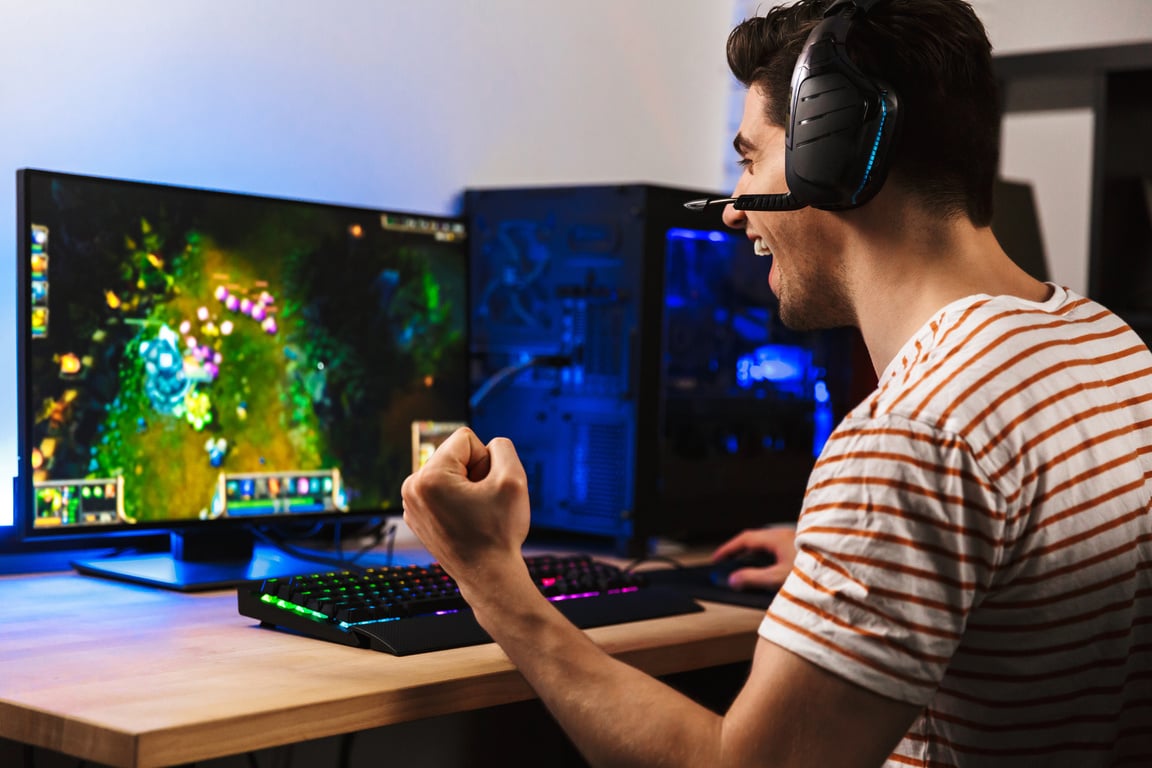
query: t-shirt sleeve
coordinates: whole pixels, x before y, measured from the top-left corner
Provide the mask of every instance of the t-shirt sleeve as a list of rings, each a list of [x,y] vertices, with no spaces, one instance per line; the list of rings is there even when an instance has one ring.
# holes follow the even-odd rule
[[[970,610],[982,599],[1001,557],[1006,510],[1002,494],[981,471],[968,445],[956,435],[891,415],[880,420],[846,421],[834,432],[812,474],[797,531],[796,565],[772,604],[759,630],[762,637],[860,686],[891,698],[923,706],[932,697],[957,647]]]

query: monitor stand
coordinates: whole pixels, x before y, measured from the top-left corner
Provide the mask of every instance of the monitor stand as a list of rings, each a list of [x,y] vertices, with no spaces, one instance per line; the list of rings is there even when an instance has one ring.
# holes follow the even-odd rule
[[[231,588],[245,582],[310,573],[326,569],[325,565],[292,557],[273,548],[256,547],[253,534],[246,529],[201,532],[175,531],[170,533],[171,547],[169,552],[123,555],[73,561],[72,566],[81,574],[110,578],[185,592]]]

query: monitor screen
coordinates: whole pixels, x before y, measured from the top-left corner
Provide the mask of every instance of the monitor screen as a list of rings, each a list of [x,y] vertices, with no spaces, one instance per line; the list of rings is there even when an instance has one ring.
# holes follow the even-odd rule
[[[419,425],[468,419],[466,225],[459,219],[32,170],[18,171],[20,468],[17,515],[24,537],[111,535],[144,530],[215,530],[239,524],[400,512],[399,486],[413,467]]]

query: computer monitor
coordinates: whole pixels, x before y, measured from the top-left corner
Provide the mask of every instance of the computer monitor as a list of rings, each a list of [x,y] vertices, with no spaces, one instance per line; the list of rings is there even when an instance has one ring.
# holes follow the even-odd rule
[[[27,545],[63,538],[89,547],[129,535],[169,533],[169,552],[76,562],[78,570],[186,590],[224,585],[300,567],[289,559],[253,560],[252,534],[272,525],[292,527],[401,514],[400,488],[420,449],[412,443],[421,425],[468,420],[466,226],[460,219],[44,171],[20,170],[18,176],[18,313],[19,473],[16,483],[16,522]]]

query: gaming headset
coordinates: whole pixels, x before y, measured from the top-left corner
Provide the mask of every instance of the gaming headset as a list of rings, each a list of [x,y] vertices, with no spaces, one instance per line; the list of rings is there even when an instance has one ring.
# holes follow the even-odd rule
[[[861,14],[866,14],[878,0],[836,0],[826,9],[823,19],[810,34],[798,58],[792,76],[785,139],[785,172],[788,194],[744,195],[735,198],[705,199],[684,203],[689,208],[697,211],[714,204],[733,204],[736,210],[787,211],[811,206],[827,210],[844,210],[864,205],[879,191],[887,175],[890,151],[900,118],[899,100],[891,87],[864,74],[850,59],[845,48],[854,20]]]

